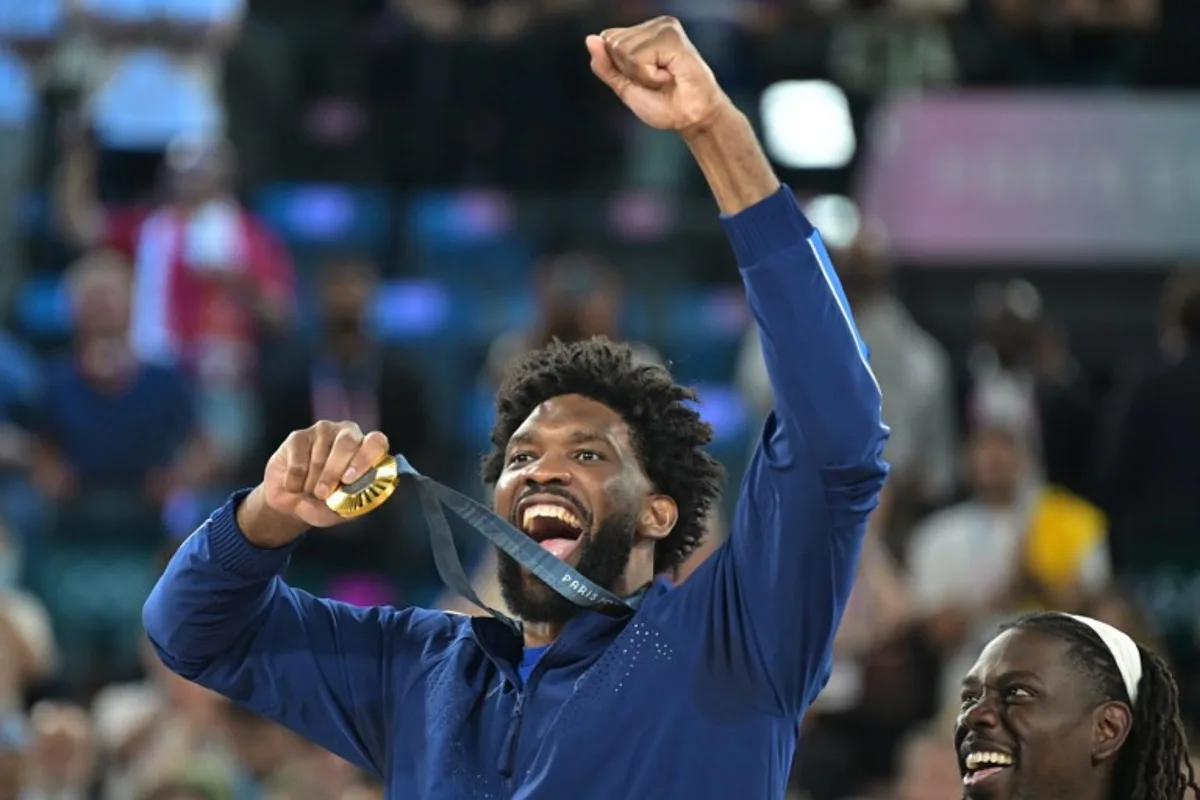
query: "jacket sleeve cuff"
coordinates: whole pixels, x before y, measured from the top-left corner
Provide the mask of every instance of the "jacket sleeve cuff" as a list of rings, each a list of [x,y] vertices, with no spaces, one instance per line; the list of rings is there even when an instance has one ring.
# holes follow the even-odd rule
[[[267,549],[257,547],[247,539],[237,525],[236,511],[251,490],[242,490],[234,493],[226,503],[213,514],[205,524],[207,540],[211,556],[220,566],[234,574],[248,578],[263,578],[281,574],[287,566],[289,559],[299,540],[283,548]]]
[[[808,239],[814,229],[801,210],[791,189],[785,185],[774,194],[734,215],[722,216],[721,220],[727,236],[732,245],[740,267],[745,268],[755,265],[780,252],[791,249]]]

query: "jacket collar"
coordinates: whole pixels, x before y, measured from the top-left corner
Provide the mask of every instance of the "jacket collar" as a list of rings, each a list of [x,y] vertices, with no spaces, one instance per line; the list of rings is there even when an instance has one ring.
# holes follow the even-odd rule
[[[671,585],[665,578],[660,578],[628,599],[639,609],[632,614],[610,615],[598,611],[585,609],[567,622],[559,636],[545,656],[549,664],[569,664],[583,659],[605,649],[640,611],[645,600],[671,589]],[[505,622],[490,616],[479,616],[471,618],[471,633],[484,652],[498,667],[510,683],[519,685],[516,669],[523,655],[524,641]]]

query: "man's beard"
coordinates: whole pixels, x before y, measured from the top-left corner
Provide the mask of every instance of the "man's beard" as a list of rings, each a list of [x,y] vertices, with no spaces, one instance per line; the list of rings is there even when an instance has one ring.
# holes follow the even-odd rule
[[[525,622],[560,625],[564,623],[584,609],[558,593],[539,579],[524,572],[520,564],[504,552],[498,552],[498,577],[502,595],[511,613]],[[596,530],[586,535],[580,544],[581,554],[576,570],[600,587],[611,590],[622,576],[628,564],[636,538],[636,513],[611,515],[602,522]]]

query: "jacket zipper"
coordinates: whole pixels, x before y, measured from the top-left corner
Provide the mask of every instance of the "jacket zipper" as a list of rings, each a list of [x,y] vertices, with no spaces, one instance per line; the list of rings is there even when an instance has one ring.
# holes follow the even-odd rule
[[[510,720],[508,728],[501,750],[498,762],[498,768],[501,776],[507,780],[511,781],[514,772],[517,753],[517,745],[523,717],[525,690],[519,690],[516,695],[515,704],[510,715]]]
[[[554,641],[534,666],[525,682],[516,691],[515,703],[510,715],[509,724],[497,763],[499,774],[509,783],[510,791],[514,791],[518,788],[514,779],[515,770],[518,753],[518,742],[522,725],[525,705],[527,698],[533,691],[546,667],[547,661],[561,644],[561,638]]]

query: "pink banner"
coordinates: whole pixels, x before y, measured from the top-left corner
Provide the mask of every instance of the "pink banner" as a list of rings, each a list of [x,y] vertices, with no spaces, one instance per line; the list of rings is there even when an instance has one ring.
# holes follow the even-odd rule
[[[949,259],[992,262],[1157,263],[1200,257],[1200,99],[1115,95],[956,94],[899,99],[882,105],[876,113],[864,168],[861,201],[865,212],[883,222],[898,258],[927,262]]]

